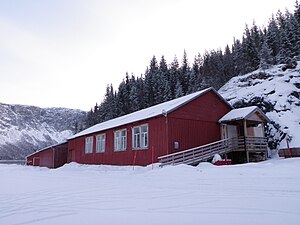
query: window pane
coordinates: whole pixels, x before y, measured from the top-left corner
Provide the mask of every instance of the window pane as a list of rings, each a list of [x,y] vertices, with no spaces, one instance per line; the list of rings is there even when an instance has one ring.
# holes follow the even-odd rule
[[[145,125],[141,127],[141,132],[148,132],[148,127],[149,126]]]
[[[126,148],[126,131],[122,131],[122,150],[125,150]]]
[[[104,152],[105,150],[105,134],[100,134],[102,135],[97,135],[96,138],[96,152]]]
[[[127,145],[126,140],[127,142],[126,134],[126,130],[119,130],[121,131],[116,131],[115,134],[115,141],[114,139],[115,147],[115,151],[126,150],[126,143]]]
[[[85,140],[85,153],[92,153],[93,151],[93,137],[87,137]]]
[[[148,124],[137,127],[134,127],[133,130],[133,148],[138,148],[136,149],[143,148],[147,148],[148,146]]]
[[[113,134],[115,134],[114,147],[115,145],[114,149],[116,150],[119,150],[119,131],[117,131]]]
[[[145,136],[144,143],[144,147],[148,147],[148,132]]]
[[[141,146],[145,148],[146,147],[148,147],[148,134],[146,133],[142,133],[142,138],[141,142],[142,140]]]

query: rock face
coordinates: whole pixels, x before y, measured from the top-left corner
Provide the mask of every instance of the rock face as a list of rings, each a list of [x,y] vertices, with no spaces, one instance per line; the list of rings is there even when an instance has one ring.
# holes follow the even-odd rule
[[[271,149],[278,148],[286,148],[286,139],[288,139],[291,147],[300,147],[300,66],[298,61],[298,65],[291,69],[287,69],[285,65],[274,66],[266,70],[258,70],[251,73],[240,76],[234,77],[219,90],[219,93],[236,108],[247,106],[255,105],[261,108],[272,121],[272,123],[267,126],[267,130],[269,138],[269,146]]]
[[[68,137],[72,135],[76,129],[75,126],[82,125],[86,115],[84,111],[61,108],[41,108],[33,106],[16,105],[0,104],[0,159],[24,159],[25,156],[37,150],[56,143],[63,142]]]

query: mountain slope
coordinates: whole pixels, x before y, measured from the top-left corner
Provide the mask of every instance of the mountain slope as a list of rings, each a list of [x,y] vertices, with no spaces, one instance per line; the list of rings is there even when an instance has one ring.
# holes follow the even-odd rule
[[[235,108],[245,106],[256,105],[260,107],[272,121],[272,123],[268,125],[267,129],[269,133],[269,147],[274,148],[278,146],[281,148],[286,148],[286,143],[285,139],[288,138],[292,147],[300,147],[300,68],[299,61],[298,65],[293,68],[287,69],[285,65],[274,66],[266,70],[259,70],[240,76],[234,77],[219,90],[219,93],[235,107]]]
[[[1,104],[0,102],[0,159],[23,159],[28,154],[43,147],[64,141],[65,139],[73,134],[74,128],[76,122],[82,124],[86,114],[84,111],[61,108],[41,108],[32,106]]]

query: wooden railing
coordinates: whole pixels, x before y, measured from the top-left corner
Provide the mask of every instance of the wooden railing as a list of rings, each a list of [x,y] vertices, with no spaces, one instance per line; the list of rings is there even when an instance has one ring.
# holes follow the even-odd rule
[[[251,152],[262,152],[267,151],[267,146],[268,148],[267,142],[267,138],[263,137],[246,137],[245,142],[246,140],[245,149],[246,151]]]
[[[161,164],[161,166],[170,165],[187,164],[192,165],[198,163],[202,161],[205,161],[211,158],[216,154],[224,154],[238,149],[238,139],[236,138],[229,138],[231,139],[226,139],[218,141],[190,149],[171,154],[159,157],[158,156],[159,161]]]
[[[235,137],[235,138],[226,139],[218,141],[197,147],[189,149],[175,153],[159,157],[158,158],[161,167],[167,165],[171,165],[186,164],[193,165],[207,160],[212,158],[216,154],[223,154],[234,151],[247,151],[252,152],[267,151],[267,139],[259,137],[238,137],[240,138]],[[246,141],[246,146],[245,144]]]

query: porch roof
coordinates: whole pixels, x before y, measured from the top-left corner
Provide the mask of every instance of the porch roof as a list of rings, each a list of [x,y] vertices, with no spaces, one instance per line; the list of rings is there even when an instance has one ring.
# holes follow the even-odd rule
[[[261,120],[261,122],[270,122],[270,119],[256,106],[249,106],[251,107],[247,107],[235,109],[232,110],[226,114],[220,119],[219,118],[219,123],[227,123],[232,121],[245,120],[250,119],[251,121],[251,117],[253,117],[256,113]]]

